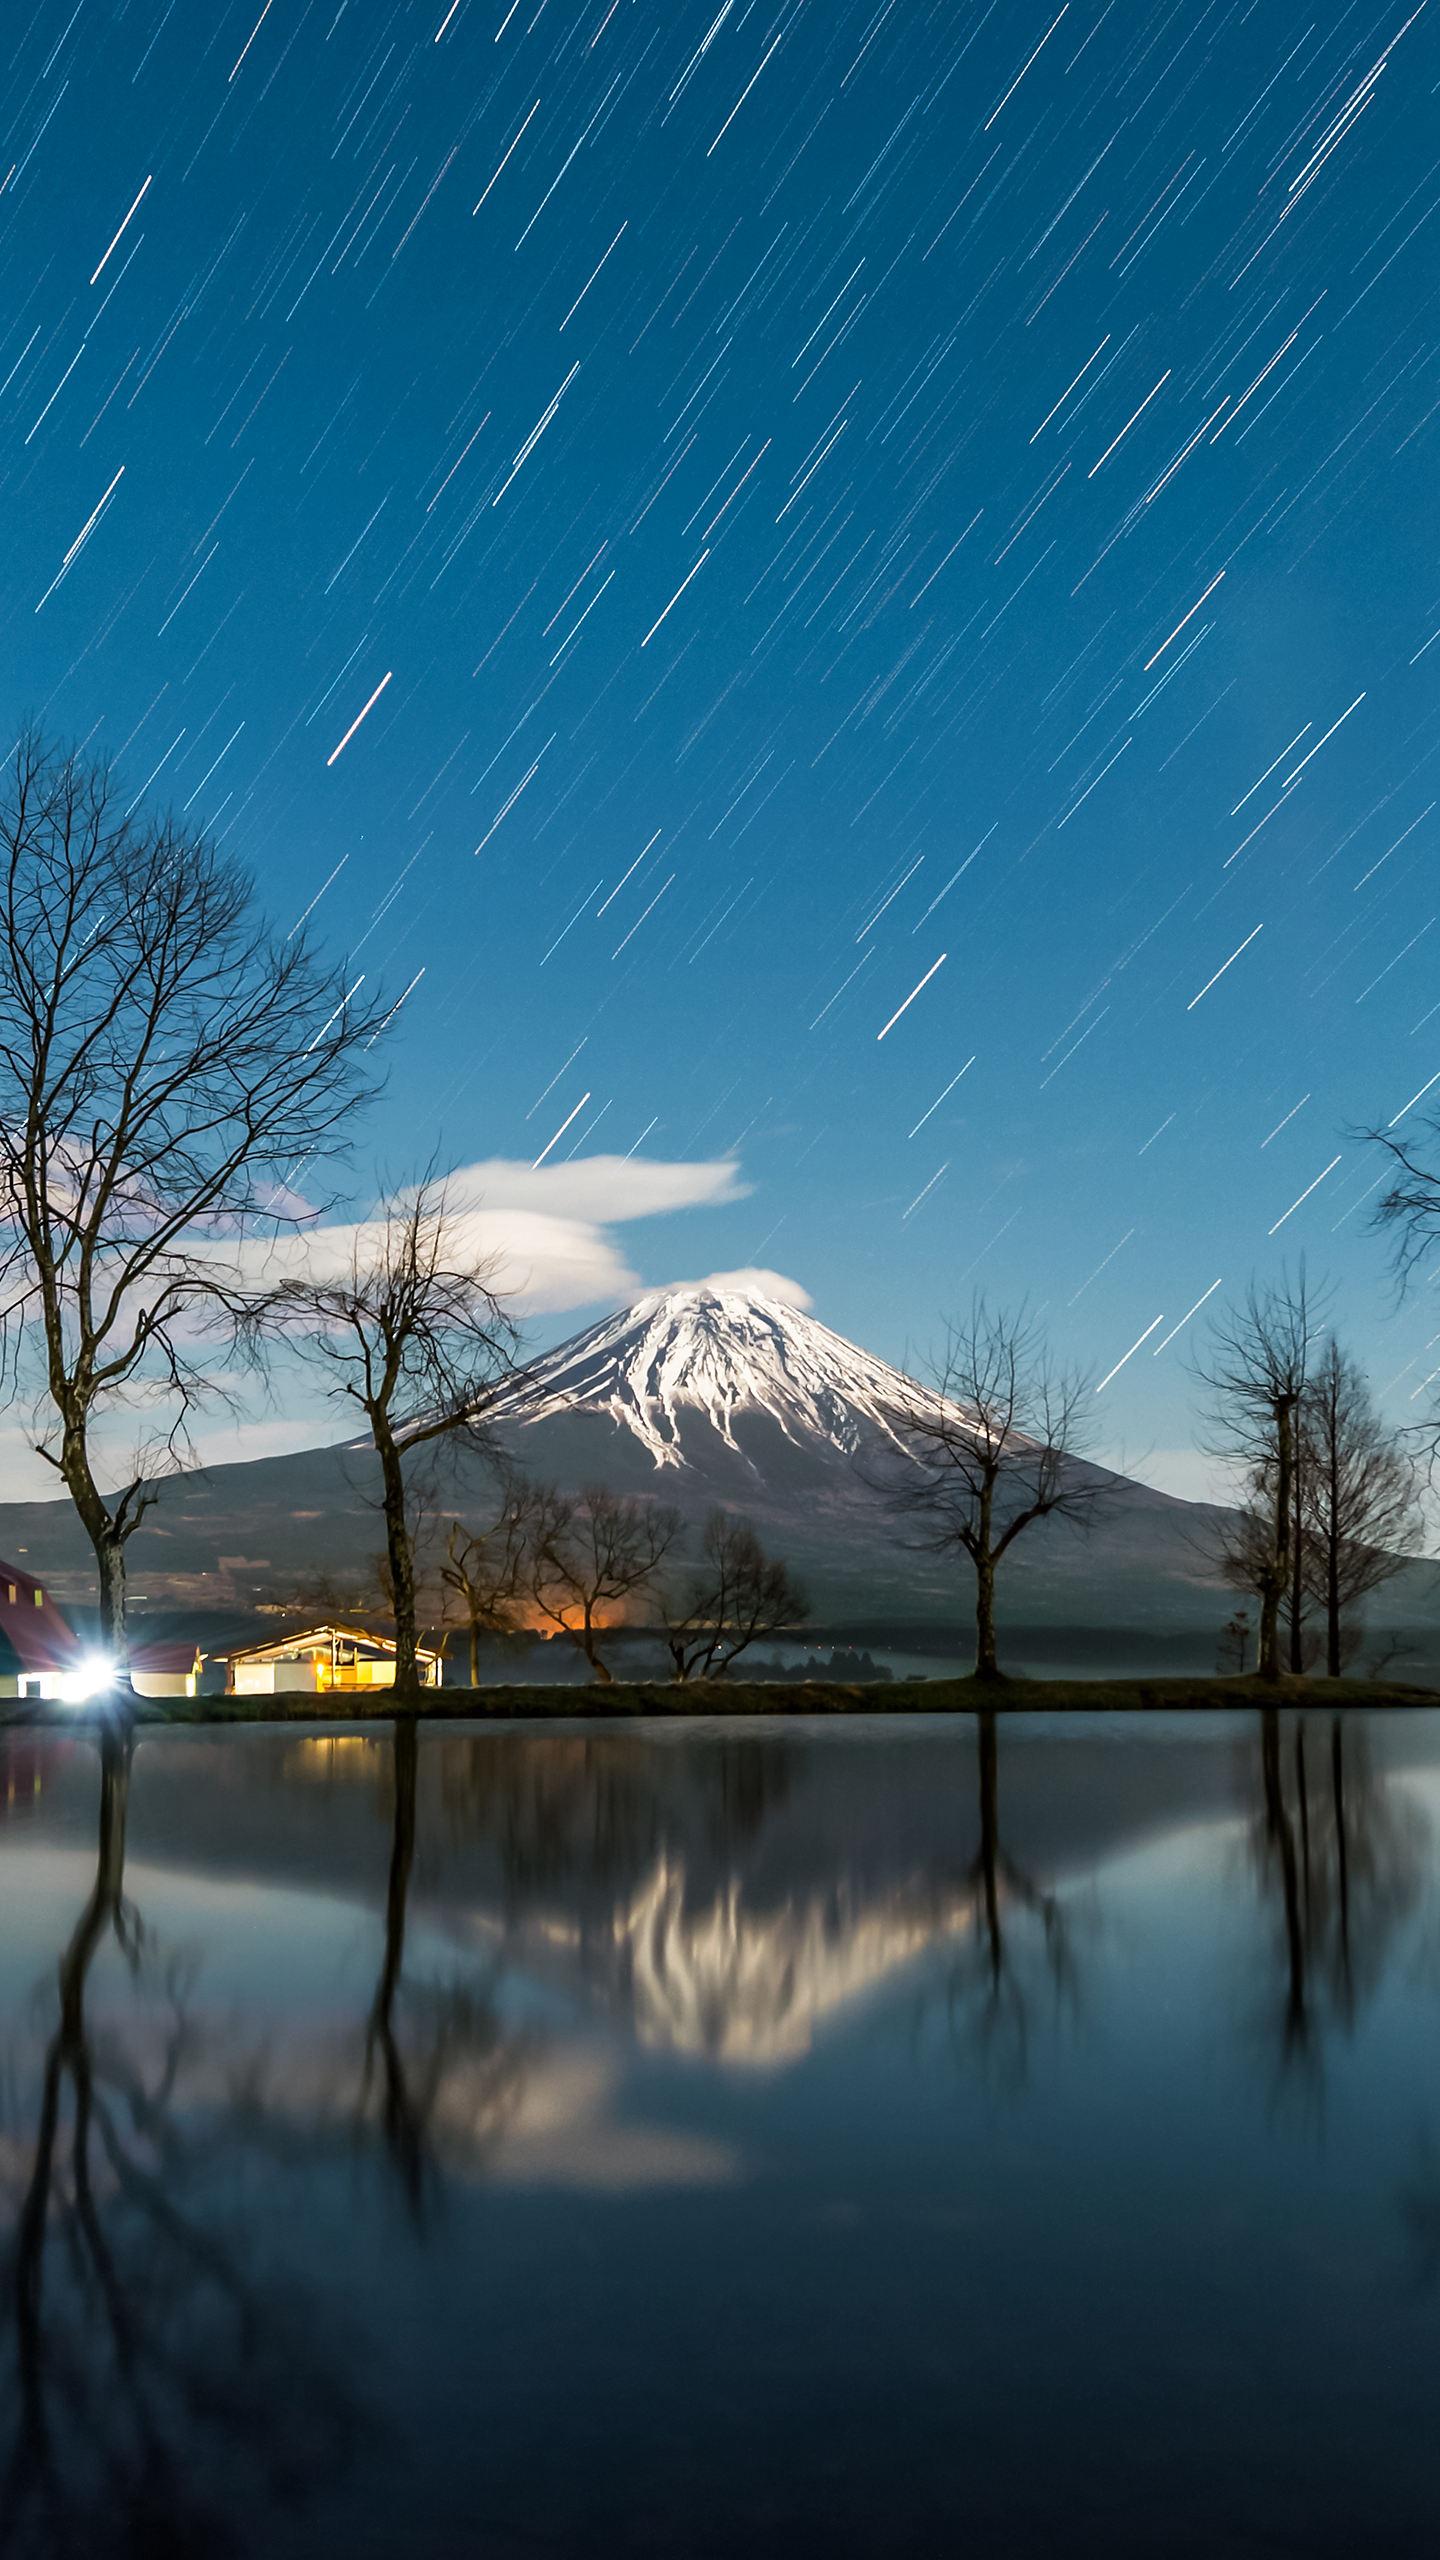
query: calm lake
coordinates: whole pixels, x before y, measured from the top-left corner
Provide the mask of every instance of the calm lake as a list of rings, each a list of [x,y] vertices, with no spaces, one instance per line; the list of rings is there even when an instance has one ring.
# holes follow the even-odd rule
[[[1263,1716],[948,1718],[428,1730],[414,1736],[265,1729],[145,1734],[128,1760],[80,1736],[0,1736],[0,2551],[39,2555],[756,2554],[1428,2554],[1440,2546],[1440,1715]]]

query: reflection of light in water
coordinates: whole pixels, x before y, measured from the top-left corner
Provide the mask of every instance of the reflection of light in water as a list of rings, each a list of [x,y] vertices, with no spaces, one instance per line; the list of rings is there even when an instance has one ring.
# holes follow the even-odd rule
[[[287,1774],[306,1779],[323,1779],[335,1775],[360,1774],[366,1758],[375,1754],[380,1747],[380,1737],[361,1734],[325,1734],[300,1737],[291,1747]]]

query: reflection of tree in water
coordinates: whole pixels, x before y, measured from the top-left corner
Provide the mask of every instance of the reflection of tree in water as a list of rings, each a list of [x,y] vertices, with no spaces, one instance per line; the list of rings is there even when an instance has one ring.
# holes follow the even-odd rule
[[[662,1850],[683,1851],[699,1832],[723,1856],[749,1844],[792,1789],[799,1754],[782,1736],[719,1738],[673,1750],[623,1733],[575,1736],[527,1736],[523,1749],[506,1748],[509,1737],[435,1736],[432,1744],[442,1800],[454,1837],[494,1839],[509,1890],[526,1895],[559,1887],[614,1886],[628,1892]]]
[[[631,1871],[654,1848],[659,1818],[658,1793],[642,1752],[626,1737],[527,1735],[519,1749],[510,1735],[457,1735],[436,1731],[426,1745],[449,1835],[456,1844],[493,1840],[499,1854],[506,1883],[515,1893],[542,1891],[571,1882],[578,1872],[603,1879]]]
[[[404,1964],[408,1908],[415,1861],[419,1754],[417,1720],[398,1715],[394,1724],[392,1830],[382,1960],[366,2031],[358,2120],[362,2130],[374,2120],[412,2210],[419,2216],[438,2171],[437,2138],[442,2126],[452,2147],[461,2147],[472,2170],[498,2141],[522,2094],[525,2051],[518,2037],[504,2035],[491,1998],[465,1982],[406,1984]]]
[[[953,1919],[940,1913],[923,1861],[910,1864],[897,1884],[872,1883],[865,1859],[852,1875],[849,1835],[823,1841],[806,1824],[773,1843],[769,1828],[808,1765],[806,1748],[788,1736],[708,1733],[678,1742],[628,1733],[470,1738],[438,1735],[427,1746],[457,1842],[491,1848],[499,1865],[508,1943],[545,1969],[557,1958],[644,2043],[735,2062],[769,2062],[806,2050],[819,2020],[844,2006],[913,1956]]]
[[[217,2166],[229,2167],[227,2125],[214,2109],[215,2076],[197,2097],[194,2085],[210,2065],[188,2014],[183,1972],[173,1967],[164,1983],[165,2019],[153,2053],[90,2020],[86,1997],[93,1960],[108,1937],[120,1947],[137,1988],[155,1960],[139,1917],[124,1895],[125,1837],[133,1746],[131,1737],[106,1732],[101,1745],[101,1796],[95,1881],[58,1967],[58,2016],[43,2057],[33,2142],[11,2145],[24,2177],[3,2269],[3,2310],[13,2349],[13,2380],[0,2421],[11,2437],[0,2480],[0,2550],[42,2553],[220,2554],[239,2545],[238,2495],[295,2498],[346,2450],[350,2416],[298,2310],[264,2276],[252,2232],[223,2234],[212,2194]]]
[[[796,1767],[796,1752],[784,1739],[742,1736],[724,1739],[707,1754],[711,1791],[708,1813],[709,1837],[716,1848],[727,1852],[757,1837],[769,1815],[790,1795]]]
[[[958,2051],[962,2041],[978,2050],[982,2060],[1012,2084],[1023,2083],[1028,2069],[1031,2028],[1037,1995],[1042,1990],[1054,2009],[1074,2004],[1079,1990],[1074,1926],[1057,1893],[1041,1884],[1006,1846],[1001,1822],[997,1715],[993,1709],[978,1712],[976,1781],[980,1844],[961,1881],[969,1904],[968,1924],[958,1953],[948,1970],[945,1989],[948,2028]]]
[[[1259,1807],[1250,1831],[1251,1858],[1263,1901],[1275,1916],[1282,1980],[1273,2015],[1282,2063],[1318,2063],[1323,2033],[1330,2025],[1349,2031],[1379,1983],[1399,1929],[1416,1908],[1423,1880],[1428,1829],[1419,1807],[1375,1770],[1367,1735],[1340,1712],[1324,1727],[1298,1715],[1287,1734],[1277,1706],[1260,1708]]]

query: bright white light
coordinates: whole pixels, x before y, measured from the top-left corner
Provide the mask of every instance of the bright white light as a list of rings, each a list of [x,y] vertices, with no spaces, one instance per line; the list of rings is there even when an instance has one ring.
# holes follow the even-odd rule
[[[99,1652],[84,1655],[73,1670],[61,1676],[55,1693],[60,1702],[70,1705],[85,1704],[114,1685],[115,1666],[112,1658]]]

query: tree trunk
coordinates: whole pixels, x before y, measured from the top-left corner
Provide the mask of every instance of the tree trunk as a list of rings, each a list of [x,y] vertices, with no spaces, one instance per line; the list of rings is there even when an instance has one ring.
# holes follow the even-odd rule
[[[394,1792],[391,1857],[387,1886],[384,1956],[372,2011],[372,2025],[388,2026],[402,1970],[409,1886],[414,1859],[418,1770],[418,1728],[414,1716],[396,1716],[393,1733],[393,1770]]]
[[[1295,1769],[1300,1831],[1301,1864],[1307,1929],[1309,1924],[1312,1900],[1310,1829],[1304,1719],[1297,1722],[1295,1740]]]
[[[101,1731],[101,1786],[95,1880],[58,1967],[59,2019],[46,2059],[31,2176],[15,2222],[11,2273],[19,2347],[21,2396],[31,2398],[42,2361],[41,2296],[47,2220],[55,2173],[55,2153],[60,2138],[63,2083],[68,2076],[76,2098],[75,2143],[80,2146],[80,2093],[90,2074],[84,1999],[90,1966],[107,1928],[121,1934],[126,1831],[133,1737],[112,1727]]]
[[[393,1732],[394,1800],[391,1855],[387,1886],[384,1951],[367,2033],[367,2066],[378,2048],[383,2076],[383,2122],[385,2138],[413,2210],[419,2213],[423,2183],[423,2120],[411,2092],[403,2055],[395,2032],[394,2009],[402,1975],[409,1891],[415,1850],[418,1779],[418,1724],[412,1712],[396,1715]]]
[[[1327,1675],[1337,1679],[1341,1673],[1341,1605],[1339,1583],[1339,1539],[1332,1521],[1327,1540],[1326,1575],[1326,1619]]]
[[[1303,1671],[1303,1616],[1304,1610],[1302,1512],[1302,1470],[1297,1454],[1291,1510],[1290,1599],[1289,1604],[1289,1667],[1292,1674],[1299,1676]]]
[[[1280,1869],[1287,1963],[1286,2042],[1292,2046],[1304,2043],[1308,2030],[1305,1940],[1300,1907],[1299,1882],[1294,1836],[1281,1780],[1281,1749],[1278,1707],[1262,1708],[1262,1757],[1267,1833],[1277,1852]]]
[[[1278,1712],[1273,1706],[1260,1709],[1261,1731],[1262,1776],[1267,1836],[1273,1841],[1278,1839],[1284,1809],[1282,1790]]]
[[[1350,1906],[1349,1852],[1347,1828],[1342,1719],[1338,1714],[1332,1719],[1331,1752],[1332,1791],[1337,1851],[1337,1870],[1342,1969],[1348,2007],[1351,1988]]]
[[[83,2003],[85,1979],[95,1950],[106,1928],[118,1926],[122,1909],[129,1788],[134,1737],[103,1734],[101,1741],[101,1791],[95,1883],[92,1894],[60,1965],[60,2005],[62,2041],[73,2050],[83,2041]]]
[[[605,1685],[612,1685],[612,1674],[599,1655],[595,1641],[595,1632],[592,1622],[590,1608],[586,1605],[583,1628],[580,1635],[581,1648],[598,1683]]]
[[[60,1471],[93,1550],[96,1568],[100,1647],[114,1668],[114,1688],[127,1694],[132,1689],[128,1671],[127,1586],[125,1542],[95,1484],[83,1438],[66,1436],[62,1446]]]
[[[127,1579],[124,1546],[109,1530],[109,1523],[96,1544],[99,1610],[102,1646],[118,1666],[125,1662],[127,1653]]]
[[[976,1564],[976,1653],[975,1674],[981,1681],[999,1677],[994,1615],[994,1562],[987,1557]]]
[[[479,1630],[476,1622],[471,1620],[468,1633],[469,1677],[469,1684],[472,1689],[478,1689],[480,1684],[479,1673]]]
[[[396,1633],[395,1696],[414,1700],[419,1691],[415,1586],[413,1551],[407,1512],[403,1462],[389,1434],[376,1435],[382,1476],[382,1504]]]
[[[1261,1594],[1257,1671],[1260,1678],[1276,1682],[1280,1676],[1279,1643],[1278,1639],[1280,1603],[1289,1583],[1294,1465],[1294,1397],[1285,1396],[1276,1400],[1274,1415],[1276,1430],[1276,1478],[1272,1552],[1267,1564]]]
[[[998,1754],[995,1710],[981,1710],[978,1719],[980,1837],[979,1855],[992,1988],[998,1989],[1005,1962],[998,1893]]]

